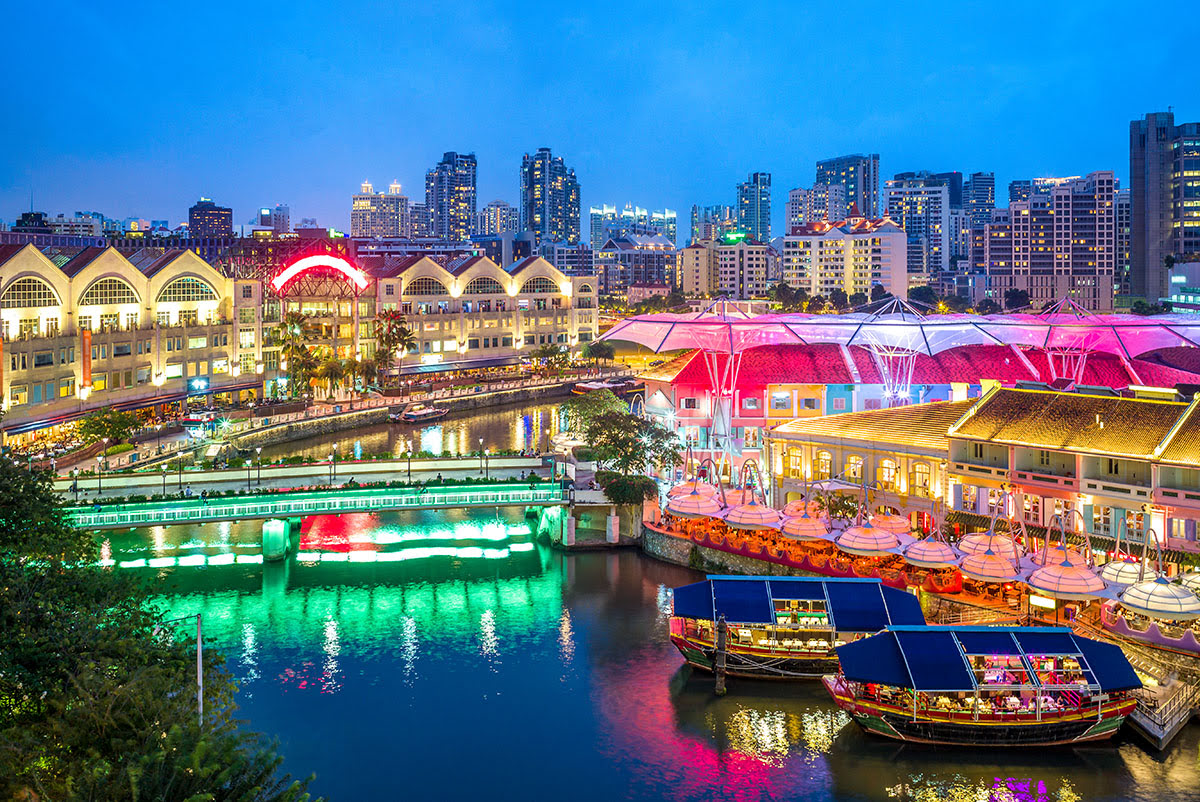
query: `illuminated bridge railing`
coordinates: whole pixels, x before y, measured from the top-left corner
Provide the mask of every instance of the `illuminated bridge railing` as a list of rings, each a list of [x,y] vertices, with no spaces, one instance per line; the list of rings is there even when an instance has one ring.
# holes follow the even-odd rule
[[[67,513],[74,526],[95,529],[262,518],[289,517],[385,510],[520,505],[550,505],[566,503],[568,494],[560,487],[529,487],[505,485],[431,489],[405,488],[396,490],[374,489],[313,492],[279,493],[202,500],[197,498],[138,503],[68,508]]]

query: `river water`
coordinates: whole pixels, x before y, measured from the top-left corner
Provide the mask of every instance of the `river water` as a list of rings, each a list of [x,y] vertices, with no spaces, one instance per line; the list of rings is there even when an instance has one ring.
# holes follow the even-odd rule
[[[261,563],[258,526],[252,522],[130,531],[109,535],[104,548],[108,560],[161,583],[161,598],[173,616],[202,612],[207,643],[220,649],[240,682],[240,712],[250,727],[278,739],[287,770],[298,775],[317,774],[311,790],[334,800],[449,799],[680,800],[947,800],[951,802],[1200,799],[1199,728],[1191,726],[1164,756],[1152,756],[1130,739],[1082,749],[1022,750],[956,750],[901,746],[861,734],[815,684],[763,683],[732,679],[727,697],[714,697],[711,677],[687,670],[668,641],[669,588],[698,579],[698,574],[627,551],[567,555],[536,544],[520,509],[310,517],[304,524],[297,553],[288,563]]]

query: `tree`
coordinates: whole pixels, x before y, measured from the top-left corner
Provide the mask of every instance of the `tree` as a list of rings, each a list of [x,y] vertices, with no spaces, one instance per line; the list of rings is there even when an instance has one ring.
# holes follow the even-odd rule
[[[298,802],[306,798],[304,784],[278,774],[280,759],[253,734],[240,730],[233,718],[235,686],[213,649],[205,652],[205,724],[198,726],[195,695],[196,654],[190,638],[174,636],[158,609],[147,603],[147,590],[126,575],[94,566],[97,548],[89,532],[72,528],[62,515],[49,471],[27,471],[6,460],[0,462],[0,799],[226,799]]]
[[[989,298],[985,298],[976,305],[976,311],[980,314],[985,315],[992,314],[996,314],[1001,311],[1000,306],[993,300]]]
[[[658,493],[657,483],[651,478],[647,476],[625,476],[619,473],[611,471],[600,471],[596,473],[596,481],[601,486],[610,502],[619,505],[635,505],[656,497]]]
[[[1012,310],[1021,308],[1029,305],[1030,300],[1028,292],[1022,289],[1014,288],[1005,289],[1004,298],[1004,305],[1006,309]]]
[[[681,462],[681,445],[678,436],[657,423],[625,412],[603,412],[592,419],[585,435],[599,463],[626,476],[645,473],[655,466],[671,468]]]
[[[839,288],[835,288],[829,292],[829,302],[838,310],[842,310],[848,306],[848,297],[845,291]]]
[[[859,307],[867,304],[869,300],[867,294],[862,292],[855,292],[849,296],[849,303],[851,307]]]
[[[872,302],[884,299],[891,294],[880,284],[873,284],[871,290],[871,300]]]
[[[327,397],[332,398],[336,390],[341,384],[347,373],[346,368],[342,361],[336,358],[329,358],[320,364],[316,373],[316,378],[326,383]]]
[[[944,306],[947,311],[957,313],[966,312],[969,306],[968,300],[958,295],[948,295],[941,299],[939,306]]]
[[[934,307],[938,304],[938,299],[936,294],[932,288],[928,286],[918,286],[910,289],[908,293],[908,300],[922,304],[930,307]]]
[[[593,420],[601,415],[611,412],[623,413],[628,411],[627,405],[609,389],[596,389],[580,395],[573,396],[560,407],[566,416],[568,431],[579,437],[585,437],[591,426]]]
[[[531,358],[540,362],[548,368],[557,369],[565,366],[569,360],[569,353],[561,347],[552,343],[547,343],[537,348],[531,355]]]
[[[312,353],[309,344],[313,337],[312,327],[306,315],[295,310],[285,314],[277,331],[277,336],[281,344],[281,359],[286,361],[286,369],[289,374],[289,396],[296,397],[298,387],[307,387],[317,364],[316,359]]]
[[[114,410],[110,406],[93,411],[80,421],[77,428],[79,436],[88,444],[94,443],[106,438],[110,444],[120,443],[141,427],[141,422],[135,412]]]
[[[582,355],[586,358],[596,361],[601,360],[611,362],[615,357],[615,349],[611,342],[605,341],[594,341],[585,344],[582,350]]]
[[[405,319],[397,310],[389,309],[379,313],[376,318],[376,350],[377,366],[380,374],[390,371],[398,353],[402,364],[404,355],[415,345],[416,339],[411,329],[407,327]],[[384,383],[381,377],[380,384]]]

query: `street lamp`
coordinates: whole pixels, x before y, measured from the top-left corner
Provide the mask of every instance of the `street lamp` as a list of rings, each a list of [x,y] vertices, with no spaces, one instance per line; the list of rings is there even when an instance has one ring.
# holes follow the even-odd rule
[[[258,463],[257,472],[257,484],[261,486],[261,455],[262,447],[260,446],[255,448],[257,463]]]
[[[247,461],[247,492],[249,493],[251,489],[252,470],[253,464],[253,460],[249,459]]]
[[[331,488],[333,486],[335,466],[334,459],[335,455],[333,451],[329,455],[330,473],[329,480],[329,484]]]
[[[411,484],[411,469],[412,447],[411,441],[408,441],[406,445],[407,471],[407,479]]]
[[[75,498],[75,503],[78,504],[79,499],[78,468],[72,468],[71,472],[72,480],[73,480],[72,487]]]
[[[165,462],[161,467],[162,479],[162,493],[165,498],[166,495],[166,483],[168,470],[168,466]]]
[[[479,438],[480,456],[480,467],[481,475],[484,471],[484,460],[483,441],[483,437]]]
[[[98,481],[97,493],[102,493],[102,484],[103,464],[104,460],[103,456],[107,450],[108,437],[102,437],[102,446],[101,457],[99,457],[97,461]]]
[[[490,449],[484,452],[484,466],[485,464],[484,475],[485,479],[489,478],[488,471],[488,458]]]

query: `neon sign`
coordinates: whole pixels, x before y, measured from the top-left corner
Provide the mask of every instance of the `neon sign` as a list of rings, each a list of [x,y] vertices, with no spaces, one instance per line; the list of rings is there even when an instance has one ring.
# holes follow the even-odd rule
[[[369,283],[369,278],[363,271],[355,267],[344,259],[327,255],[314,255],[299,259],[274,277],[271,281],[271,285],[276,292],[280,291],[289,281],[305,271],[319,267],[326,267],[334,269],[342,274],[360,290],[365,290]]]

